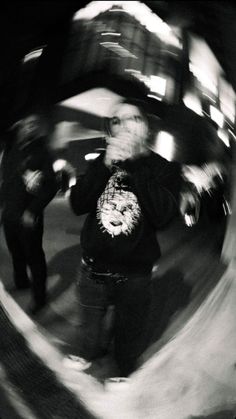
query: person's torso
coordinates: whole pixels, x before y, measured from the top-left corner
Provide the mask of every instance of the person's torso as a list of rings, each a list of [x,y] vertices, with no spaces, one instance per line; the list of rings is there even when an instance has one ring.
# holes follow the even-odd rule
[[[110,178],[103,192],[98,200],[96,210],[89,214],[84,225],[81,236],[81,242],[84,254],[96,260],[96,263],[106,266],[108,269],[126,273],[131,272],[150,271],[155,260],[159,258],[160,254],[160,249],[156,237],[156,233],[146,216],[132,186],[132,182],[125,170],[118,169]]]
[[[39,142],[28,146],[24,148],[20,148],[18,144],[15,143],[5,151],[2,160],[2,181],[4,212],[4,216],[14,220],[19,218],[32,200],[37,192],[37,188],[31,186],[37,182],[38,186],[40,185],[40,180],[43,176],[41,169],[44,156],[43,148],[40,147],[40,140]]]

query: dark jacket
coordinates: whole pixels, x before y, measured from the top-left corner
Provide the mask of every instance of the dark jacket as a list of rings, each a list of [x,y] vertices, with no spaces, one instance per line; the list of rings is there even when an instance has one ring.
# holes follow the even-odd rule
[[[6,219],[10,221],[19,221],[24,211],[28,210],[36,216],[41,215],[44,209],[56,194],[57,190],[57,185],[54,171],[52,165],[52,158],[46,146],[45,138],[41,137],[22,147],[16,142],[10,142],[6,145],[1,164],[1,175],[2,179],[0,195],[1,204],[3,207],[3,220]],[[27,184],[26,177],[26,173],[36,174],[37,179],[32,188],[32,183]]]
[[[81,243],[84,255],[93,259],[98,264],[112,271],[121,273],[136,272],[150,272],[154,263],[160,256],[160,250],[156,235],[156,231],[165,225],[178,213],[179,203],[179,196],[181,185],[181,169],[179,163],[171,163],[156,154],[152,153],[134,160],[128,160],[119,164],[119,168],[112,171],[103,164],[103,155],[94,161],[83,176],[79,177],[76,184],[71,191],[70,199],[73,210],[78,215],[89,213],[84,224],[81,235]]]

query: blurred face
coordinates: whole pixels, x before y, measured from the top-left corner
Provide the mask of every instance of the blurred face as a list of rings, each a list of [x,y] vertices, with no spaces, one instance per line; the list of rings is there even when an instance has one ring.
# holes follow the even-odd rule
[[[122,133],[129,133],[134,135],[138,140],[142,141],[146,139],[148,134],[148,127],[147,123],[144,118],[137,106],[129,104],[120,104],[114,109],[112,117],[110,120],[110,124],[111,136],[118,137],[122,135]]]
[[[39,119],[37,115],[32,114],[28,116],[22,120],[19,129],[19,141],[21,142],[25,142],[29,141],[33,139],[38,136],[40,125]]]

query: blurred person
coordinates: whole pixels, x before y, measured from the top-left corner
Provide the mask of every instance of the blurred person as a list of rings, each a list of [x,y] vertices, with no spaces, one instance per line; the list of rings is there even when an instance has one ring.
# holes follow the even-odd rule
[[[54,173],[55,171],[58,187],[58,193],[62,195],[67,195],[67,192],[69,195],[69,191],[71,187],[75,184],[76,180],[76,172],[72,165],[66,160],[64,159],[58,159],[54,161],[53,165]]]
[[[156,235],[157,230],[165,225],[178,213],[179,197],[181,186],[181,169],[179,164],[170,162],[149,150],[146,144],[151,132],[144,103],[131,99],[117,104],[109,121],[109,132],[106,149],[88,168],[85,174],[79,177],[71,190],[70,200],[72,208],[77,215],[88,214],[81,233],[82,260],[78,288],[80,312],[82,327],[82,338],[80,355],[90,360],[102,355],[102,329],[105,316],[109,307],[114,305],[114,351],[120,374],[127,377],[136,367],[138,359],[146,347],[148,340],[147,332],[149,311],[151,299],[151,279],[153,266],[161,256],[159,244]]]
[[[2,215],[2,221],[7,245],[12,258],[15,289],[23,289],[32,288],[33,301],[29,308],[30,314],[35,314],[45,306],[46,300],[46,287],[47,269],[44,251],[42,246],[43,232],[43,210],[53,198],[57,190],[55,175],[52,166],[52,158],[47,147],[44,122],[41,114],[33,113],[25,116],[12,127],[11,138],[6,143],[1,165],[2,179],[1,189]],[[29,277],[27,267],[31,273],[31,281]]]

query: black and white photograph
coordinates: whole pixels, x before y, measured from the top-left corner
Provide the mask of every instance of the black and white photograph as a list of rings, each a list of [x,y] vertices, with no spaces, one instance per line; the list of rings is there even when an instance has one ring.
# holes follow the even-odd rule
[[[38,0],[24,1],[3,0],[0,5],[0,273],[0,419],[236,419],[236,4],[232,1],[118,1]]]

